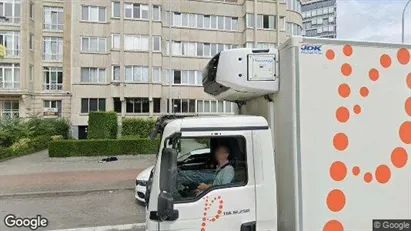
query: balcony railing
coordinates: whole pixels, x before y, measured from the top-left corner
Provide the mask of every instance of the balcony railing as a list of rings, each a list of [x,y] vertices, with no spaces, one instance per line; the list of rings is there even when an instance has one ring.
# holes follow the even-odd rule
[[[21,90],[20,86],[20,82],[0,82],[0,90]]]
[[[43,84],[43,90],[46,91],[62,91],[63,89],[63,84]]]

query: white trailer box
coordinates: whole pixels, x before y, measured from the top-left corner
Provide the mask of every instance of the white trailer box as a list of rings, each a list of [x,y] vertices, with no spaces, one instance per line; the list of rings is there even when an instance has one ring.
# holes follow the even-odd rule
[[[260,97],[247,102],[243,109],[243,114],[264,116],[274,128],[275,154],[278,202],[278,218],[279,230],[289,230],[312,231],[372,230],[372,219],[411,219],[411,74],[410,45],[383,44],[319,39],[293,38],[279,48],[279,92],[271,95],[273,110],[268,102]],[[257,201],[262,206],[265,201]]]

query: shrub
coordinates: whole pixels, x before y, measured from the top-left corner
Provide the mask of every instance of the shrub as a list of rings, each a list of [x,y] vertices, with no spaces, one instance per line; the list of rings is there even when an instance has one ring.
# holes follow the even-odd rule
[[[149,154],[157,153],[157,151],[159,144],[159,140],[139,139],[122,139],[116,140],[110,139],[100,140],[97,139],[93,140],[72,140],[54,141],[50,142],[49,147],[49,157],[60,157],[83,156],[96,156],[119,155],[126,155]]]
[[[117,127],[118,129],[117,120],[117,114],[114,112],[90,112],[89,116],[88,127],[88,138],[91,139],[116,139],[117,135]]]
[[[155,124],[155,120],[149,119],[124,119],[122,123],[122,131],[121,135],[127,137],[131,137],[129,136],[136,137],[145,138],[149,137],[151,131]]]
[[[9,132],[1,130],[0,131],[0,147],[8,147],[12,145],[14,141],[14,139],[13,135]]]
[[[50,137],[46,136],[38,136],[40,137],[30,138],[25,138],[21,139],[8,148],[0,147],[0,160],[16,157],[32,153],[46,149],[47,149],[49,141],[50,141]]]
[[[53,141],[62,140],[65,138],[61,135],[54,135],[56,136],[52,136],[51,138]]]
[[[70,126],[69,122],[65,119],[55,119],[57,120],[52,120],[52,122],[54,129],[55,130],[53,135],[56,135],[61,136],[65,139],[67,139],[69,138],[70,130]]]

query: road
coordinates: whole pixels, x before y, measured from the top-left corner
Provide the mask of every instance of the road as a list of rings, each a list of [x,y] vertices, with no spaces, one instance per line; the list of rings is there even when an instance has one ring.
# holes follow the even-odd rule
[[[115,231],[120,229],[110,229],[114,226],[131,227],[126,225],[145,222],[145,208],[135,202],[134,194],[135,178],[139,172],[153,164],[155,160],[155,155],[118,156],[118,161],[107,163],[98,163],[103,157],[48,158],[47,150],[34,154],[0,162],[0,230],[31,230],[27,228],[21,229],[13,228],[7,228],[4,223],[4,218],[9,214],[13,214],[20,218],[31,218],[40,215],[49,221],[48,227],[36,230],[46,230],[86,228],[82,230],[90,231],[92,227],[111,227],[108,229],[98,229]],[[120,230],[140,231],[144,228],[129,228]]]
[[[6,227],[3,221],[6,215],[13,214],[19,217],[33,217],[40,215],[49,220],[49,226],[45,228],[40,228],[36,230],[45,230],[66,229],[81,228],[101,226],[108,226],[140,223],[144,223],[145,219],[145,207],[135,202],[133,190],[119,190],[117,191],[106,191],[86,193],[78,193],[75,195],[61,196],[63,195],[51,196],[46,196],[42,195],[34,196],[18,196],[0,199],[0,217],[2,221],[0,225],[0,230],[31,230],[27,228],[13,229]],[[141,228],[139,229],[128,229],[135,231],[142,231],[145,229]]]

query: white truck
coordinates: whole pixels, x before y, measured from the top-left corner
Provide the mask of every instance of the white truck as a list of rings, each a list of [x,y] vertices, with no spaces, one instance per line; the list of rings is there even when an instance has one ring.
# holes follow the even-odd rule
[[[399,230],[409,230],[411,215],[411,77],[410,45],[403,45],[292,37],[277,49],[266,50],[245,48],[223,51],[212,58],[203,73],[203,90],[218,99],[237,102],[241,115],[231,116],[197,117],[175,119],[164,126],[157,161],[149,181],[146,226],[146,230],[178,230],[217,231],[226,230],[255,231],[370,231],[379,228],[395,227]],[[191,193],[194,188],[179,184],[180,174],[185,169],[197,170],[212,169],[214,148],[221,142],[230,148],[230,161],[235,171],[235,178],[231,184],[214,186],[199,194]],[[207,157],[193,158],[188,166],[177,161],[177,155],[185,139],[208,139],[211,150]],[[397,219],[402,221],[385,222],[384,219]]]

